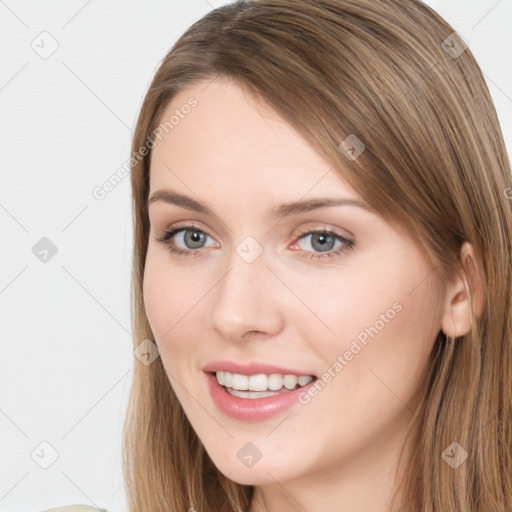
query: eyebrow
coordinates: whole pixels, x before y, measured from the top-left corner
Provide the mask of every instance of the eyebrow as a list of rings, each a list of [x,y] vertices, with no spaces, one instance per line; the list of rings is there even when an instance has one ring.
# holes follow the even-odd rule
[[[347,198],[326,197],[322,198],[315,198],[282,204],[275,207],[271,210],[271,215],[275,217],[283,217],[287,215],[295,215],[309,212],[313,210],[326,207],[349,206],[354,206],[362,208],[370,212],[374,211],[370,206],[363,202],[353,199]],[[204,204],[190,197],[178,193],[169,189],[161,189],[154,192],[148,200],[148,205],[158,202],[163,202],[208,215],[213,215],[213,211]]]

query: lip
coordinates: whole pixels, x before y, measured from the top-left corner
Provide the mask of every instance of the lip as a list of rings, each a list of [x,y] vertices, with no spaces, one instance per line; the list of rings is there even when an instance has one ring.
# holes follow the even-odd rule
[[[309,375],[315,377],[317,375],[264,363],[251,362],[249,363],[237,363],[233,361],[221,360],[223,361],[214,361],[205,365],[202,369],[206,372],[227,371],[231,373],[236,373],[249,376],[251,375],[279,373],[285,375],[307,376]]]
[[[215,374],[212,369],[212,372],[205,372],[205,375],[211,396],[213,401],[220,411],[234,419],[249,422],[253,422],[264,421],[277,415],[297,404],[300,393],[305,392],[310,386],[315,384],[316,378],[308,384],[290,392],[281,393],[268,397],[253,399],[248,399],[236,397],[231,395],[225,391],[224,387],[220,385]],[[281,371],[270,372],[281,373]],[[229,370],[219,370],[222,371],[231,371]]]

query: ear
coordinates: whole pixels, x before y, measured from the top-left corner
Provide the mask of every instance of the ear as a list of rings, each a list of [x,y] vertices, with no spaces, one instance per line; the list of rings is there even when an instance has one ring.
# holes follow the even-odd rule
[[[468,242],[464,242],[461,248],[460,261],[456,279],[446,287],[445,302],[441,327],[443,332],[449,337],[457,337],[465,335],[469,332],[475,317],[479,317],[482,313],[485,303],[485,280],[482,267],[476,256],[472,245]],[[473,310],[471,307],[471,302],[473,302]]]

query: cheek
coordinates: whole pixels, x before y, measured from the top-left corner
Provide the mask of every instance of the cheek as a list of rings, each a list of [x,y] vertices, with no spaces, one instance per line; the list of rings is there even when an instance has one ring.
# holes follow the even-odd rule
[[[440,329],[440,309],[432,285],[432,278],[425,278],[429,271],[417,257],[418,264],[414,265],[397,262],[386,273],[383,266],[375,265],[373,271],[367,267],[364,274],[352,269],[341,277],[322,282],[316,287],[302,288],[299,292],[306,303],[313,305],[314,316],[310,313],[304,314],[300,321],[311,347],[325,364],[325,371],[335,375],[343,374],[350,375],[352,391],[358,390],[365,395],[371,392],[372,386],[385,387],[370,370],[381,376],[385,383],[405,397],[419,385],[437,334]]]
[[[143,284],[143,295],[146,314],[157,344],[159,343],[159,339],[166,331],[169,327],[168,319],[166,320],[166,312],[171,310],[171,305],[173,301],[173,297],[164,274],[158,271],[157,266],[153,258],[152,259],[149,252],[146,262]]]
[[[393,284],[386,286],[377,279],[365,280],[366,287],[351,285],[346,281],[343,293],[332,288],[329,293],[337,293],[336,307],[324,301],[324,309],[315,311],[336,332],[316,337],[310,320],[308,330],[311,347],[324,363],[322,379],[327,382],[317,394],[303,397],[305,408],[303,431],[322,438],[333,438],[341,436],[352,441],[345,449],[350,450],[370,442],[382,431],[392,432],[399,428],[402,421],[408,421],[417,403],[418,393],[422,388],[431,350],[438,328],[434,317],[436,312],[435,299],[426,282],[410,293],[416,276],[412,274],[392,280]],[[319,423],[318,415],[324,416],[326,410],[331,418],[344,418],[343,424],[336,421]],[[309,323],[303,320],[304,327]]]
[[[146,262],[143,284],[143,294],[146,314],[157,344],[164,349],[174,342],[177,332],[181,333],[186,325],[186,316],[197,301],[193,281],[180,279],[180,274],[169,266],[168,262],[158,255],[154,255],[150,249]]]
[[[376,323],[381,330],[400,315],[396,310],[401,308],[397,302],[401,295],[395,283],[391,286],[369,273],[367,268],[361,270],[350,267],[350,269],[312,282],[295,282],[294,290],[308,308],[300,304],[295,305],[296,313],[289,311],[307,334],[304,338],[312,341],[316,351],[322,351],[324,356],[341,353],[349,348],[352,340],[358,338],[363,345],[368,336],[367,329]],[[387,323],[383,325],[382,316]]]

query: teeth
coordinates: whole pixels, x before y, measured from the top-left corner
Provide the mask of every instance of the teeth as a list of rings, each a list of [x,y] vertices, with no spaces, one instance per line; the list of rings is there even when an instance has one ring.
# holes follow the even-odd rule
[[[298,378],[298,382],[299,386],[303,386],[307,384],[313,380],[313,377],[309,376],[299,376]]]
[[[262,398],[279,394],[280,393],[264,391],[266,392],[259,392],[243,391],[235,390],[231,388],[227,388],[227,392],[231,395],[236,397],[248,399],[257,399]]]
[[[249,376],[248,383],[248,389],[252,391],[266,391],[267,389],[267,377],[263,374],[257,374],[259,375],[255,375]]]
[[[289,390],[295,389],[297,385],[304,386],[313,380],[313,376],[299,376],[293,375],[271,374],[270,375],[260,374],[250,376],[222,371],[217,371],[216,376],[219,383],[228,388],[241,391],[277,391],[284,387]]]
[[[272,374],[267,377],[267,383],[268,389],[273,390],[278,390],[282,388],[284,384],[284,379],[282,375],[278,374]]]
[[[248,390],[249,388],[249,377],[245,375],[237,374],[232,374],[232,382],[231,387],[238,390]]]

